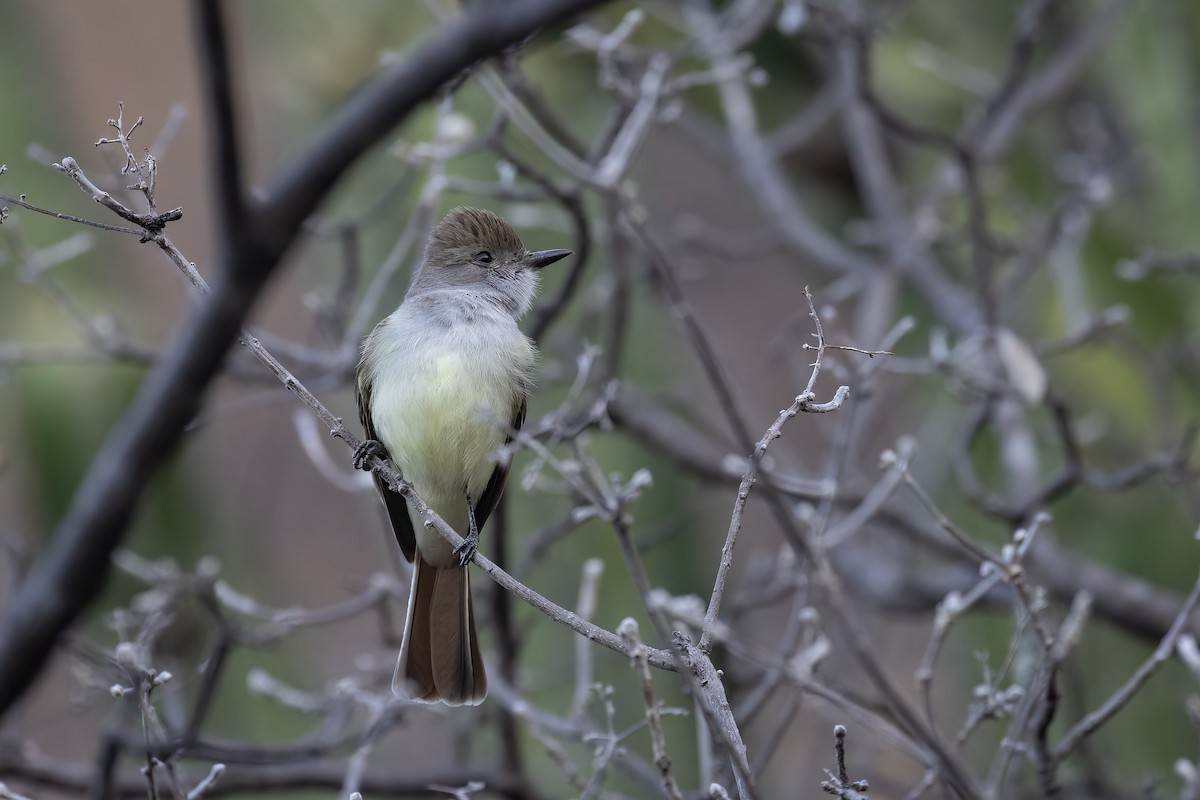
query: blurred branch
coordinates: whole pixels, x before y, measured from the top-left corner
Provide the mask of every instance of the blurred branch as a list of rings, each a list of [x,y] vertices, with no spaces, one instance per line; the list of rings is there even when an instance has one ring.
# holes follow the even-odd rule
[[[208,123],[211,173],[215,186],[215,210],[222,243],[233,250],[243,247],[248,223],[242,186],[241,154],[237,142],[237,120],[234,105],[228,38],[223,17],[222,0],[194,0],[193,7],[207,113],[203,116]]]
[[[763,212],[774,225],[781,238],[791,246],[797,254],[815,265],[837,273],[845,273],[864,279],[874,270],[870,259],[855,252],[820,229],[801,206],[793,191],[785,184],[782,170],[778,168],[771,150],[759,134],[755,110],[741,70],[734,63],[735,55],[732,44],[712,13],[692,3],[684,7],[687,23],[707,59],[726,76],[717,86],[736,159],[747,185],[755,192]]]
[[[298,763],[278,765],[228,765],[219,780],[204,790],[204,797],[236,796],[251,793],[314,790],[336,791],[342,788],[345,772],[344,764],[334,761],[313,760]],[[491,792],[515,800],[526,797],[526,788],[512,780],[504,770],[456,766],[447,768],[390,770],[382,768],[366,768],[360,776],[359,791],[376,796],[445,797],[442,793],[429,789],[433,784],[452,785],[466,780],[483,782]],[[19,778],[37,786],[71,795],[91,795],[94,773],[90,764],[62,762],[34,754],[14,752],[11,747],[0,747],[0,773],[15,779]],[[115,776],[111,789],[114,800],[144,800],[146,793],[145,780],[140,776],[122,774]]]

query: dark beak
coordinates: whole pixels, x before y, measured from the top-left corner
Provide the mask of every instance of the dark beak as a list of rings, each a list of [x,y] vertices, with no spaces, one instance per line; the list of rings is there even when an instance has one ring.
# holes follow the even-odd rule
[[[572,254],[572,250],[560,249],[548,250],[529,252],[521,259],[521,267],[525,269],[539,270]]]

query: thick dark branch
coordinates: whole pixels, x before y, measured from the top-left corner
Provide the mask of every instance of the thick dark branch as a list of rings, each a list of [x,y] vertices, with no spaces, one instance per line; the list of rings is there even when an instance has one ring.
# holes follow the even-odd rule
[[[206,118],[209,130],[211,154],[210,161],[216,201],[216,217],[222,237],[228,242],[240,242],[243,238],[246,224],[242,188],[240,151],[237,144],[237,129],[229,62],[229,48],[220,0],[197,0],[194,6],[206,104]]]
[[[289,166],[271,185],[256,214],[257,234],[283,251],[295,236],[297,229],[323,198],[331,185],[356,158],[395,126],[412,106],[422,101],[466,67],[495,54],[533,32],[600,3],[605,0],[528,0],[524,2],[480,4],[487,12],[476,12],[466,20],[438,31],[412,59],[386,69],[358,91],[330,118],[312,146]]]

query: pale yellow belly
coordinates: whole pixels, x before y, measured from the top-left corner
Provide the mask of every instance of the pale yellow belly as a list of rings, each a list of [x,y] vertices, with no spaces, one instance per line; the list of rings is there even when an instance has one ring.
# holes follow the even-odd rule
[[[521,387],[512,380],[511,372],[500,372],[460,351],[445,349],[428,358],[414,359],[404,371],[380,370],[372,389],[372,415],[378,435],[404,477],[412,482],[419,495],[463,537],[468,531],[467,496],[476,503],[494,472],[496,452],[505,440],[521,397]],[[424,558],[438,565],[449,565],[454,558],[451,547],[434,531],[425,529],[419,515],[413,514],[414,529]]]

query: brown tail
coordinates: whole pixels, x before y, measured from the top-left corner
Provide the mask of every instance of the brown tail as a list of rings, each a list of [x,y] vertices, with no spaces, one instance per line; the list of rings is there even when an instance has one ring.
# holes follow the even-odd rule
[[[487,681],[480,655],[473,615],[467,567],[438,568],[425,562],[418,548],[415,555],[413,575],[406,624],[393,683],[393,692],[398,696],[425,702],[441,701],[449,705],[478,705],[487,694]]]

